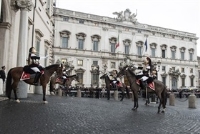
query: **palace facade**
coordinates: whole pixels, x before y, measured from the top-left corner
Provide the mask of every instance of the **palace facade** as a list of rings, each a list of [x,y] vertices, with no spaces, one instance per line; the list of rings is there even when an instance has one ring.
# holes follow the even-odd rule
[[[43,66],[47,66],[55,63],[59,61],[65,63],[66,68],[70,69],[70,74],[78,73],[80,81],[79,82],[73,82],[73,87],[75,85],[88,87],[92,85],[99,86],[105,85],[103,81],[99,79],[102,71],[106,71],[119,70],[119,67],[124,60],[129,58],[133,64],[141,66],[145,54],[150,56],[153,62],[157,67],[158,71],[158,79],[164,82],[169,88],[194,87],[199,86],[198,79],[198,74],[200,74],[198,70],[197,53],[197,38],[195,33],[190,33],[167,28],[154,26],[140,23],[137,19],[137,14],[133,13],[128,9],[122,12],[113,12],[113,18],[80,12],[57,8],[55,6],[55,0],[0,0],[1,9],[0,22],[0,48],[0,66],[6,65],[6,73],[10,69],[17,66],[23,66],[27,64],[28,52],[29,48],[33,46],[37,49],[38,54],[42,57],[48,55],[48,59],[41,59],[39,63]],[[40,87],[32,88],[26,88],[27,92],[21,94],[23,95],[29,92],[39,92]],[[122,80],[123,81],[128,84],[125,76]],[[144,45],[147,40],[147,50],[145,45]],[[115,44],[119,44],[118,48]]]
[[[133,13],[128,9],[122,12],[114,12],[113,18],[80,12],[57,8],[54,8],[54,19],[55,23],[54,32],[54,42],[53,53],[55,62],[59,60],[66,63],[71,70],[71,74],[76,73],[79,75],[80,83],[73,83],[76,85],[82,86],[99,85],[101,86],[105,83],[99,79],[100,72],[105,70],[109,72],[113,70],[119,70],[120,63],[124,61],[124,59],[129,58],[133,64],[140,66],[142,65],[144,55],[150,56],[155,66],[157,66],[158,72],[158,79],[162,81],[171,89],[175,89],[185,87],[194,87],[198,86],[198,73],[197,50],[197,39],[196,34],[167,28],[154,26],[140,23],[137,19],[137,14]],[[121,80],[128,84],[125,76],[125,78]],[[147,46],[146,48],[145,41],[147,41]],[[119,43],[118,47],[115,46]]]

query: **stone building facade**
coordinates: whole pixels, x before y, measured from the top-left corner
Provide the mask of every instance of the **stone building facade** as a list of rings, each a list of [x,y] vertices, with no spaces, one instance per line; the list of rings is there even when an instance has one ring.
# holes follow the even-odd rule
[[[183,87],[196,87],[198,82],[197,41],[196,34],[160,27],[140,23],[137,19],[137,14],[133,13],[128,9],[121,12],[113,12],[113,18],[80,12],[57,8],[54,8],[54,19],[55,23],[54,36],[54,42],[53,53],[55,61],[60,60],[68,64],[71,70],[70,74],[76,73],[79,75],[80,83],[73,82],[74,85],[87,86],[100,84],[103,85],[103,81],[99,80],[99,71],[95,71],[93,67],[97,67],[101,71],[106,69],[107,71],[118,70],[121,62],[126,58],[130,58],[133,63],[140,66],[141,65],[145,54],[149,55],[159,71],[158,74],[158,79],[164,82],[168,88],[175,89]],[[147,50],[144,44],[147,40]],[[127,82],[126,77],[121,80]],[[116,49],[116,44],[120,44]]]
[[[52,63],[52,54],[53,32],[53,21],[52,17],[53,13],[53,8],[54,0],[0,0],[1,7],[0,36],[1,41],[0,44],[1,49],[0,50],[0,66],[5,65],[7,72],[11,68],[18,66],[23,66],[27,64],[28,52],[29,48],[33,46],[36,48],[37,52],[40,56],[44,56],[49,55],[49,58],[40,60],[40,64],[43,66],[46,66]],[[29,92],[35,91],[30,89]],[[25,90],[28,90],[27,86]]]

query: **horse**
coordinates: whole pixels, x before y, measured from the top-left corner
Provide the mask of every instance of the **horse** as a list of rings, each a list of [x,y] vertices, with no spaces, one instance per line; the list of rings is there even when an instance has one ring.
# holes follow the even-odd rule
[[[140,87],[136,82],[136,76],[134,72],[133,73],[129,66],[126,66],[122,68],[117,75],[117,77],[119,77],[123,75],[127,75],[126,76],[130,84],[130,87],[133,93],[134,97],[134,107],[131,109],[134,111],[136,111],[138,107],[138,93],[140,89]],[[146,87],[147,92],[152,93],[150,92],[156,93],[156,94],[158,97],[160,101],[158,108],[158,113],[160,113],[161,104],[163,108],[162,113],[166,112],[165,111],[167,99],[167,90],[165,85],[160,81],[155,79],[154,81],[155,89],[156,90],[153,90],[148,87]]]
[[[15,100],[19,103],[20,102],[17,96],[17,87],[23,72],[23,67],[16,67],[12,68],[8,71],[6,85],[6,94],[9,99],[11,99],[11,94],[13,88]],[[46,94],[46,86],[50,79],[51,76],[55,71],[59,77],[60,75],[61,77],[63,69],[63,65],[61,64],[54,64],[49,66],[48,66],[44,68],[44,74],[41,75],[40,80],[40,85],[42,86],[43,94],[43,102],[45,103],[49,103],[46,100],[45,96]],[[26,83],[30,85],[33,85],[34,78],[29,78],[31,79],[22,80]]]
[[[55,75],[51,77],[50,82],[50,93],[54,92],[54,95],[56,91],[57,93],[57,89],[55,89],[55,84],[58,84],[62,86],[60,86],[62,90],[64,90],[68,91],[70,86],[71,86],[72,81],[74,80],[78,82],[78,75],[74,74],[76,75],[67,76],[67,79],[64,86],[63,84],[63,80],[64,80],[62,77],[58,77],[55,73]]]
[[[109,101],[110,97],[110,93],[111,85],[110,86],[111,82],[111,81],[107,73],[103,74],[100,78],[101,79],[105,79],[106,86],[107,92],[107,98]],[[122,92],[122,97],[120,101],[123,101],[124,97],[124,93],[126,89],[125,90],[126,85],[123,83],[122,82],[122,87],[118,86],[117,85],[117,89],[118,91],[118,87]]]

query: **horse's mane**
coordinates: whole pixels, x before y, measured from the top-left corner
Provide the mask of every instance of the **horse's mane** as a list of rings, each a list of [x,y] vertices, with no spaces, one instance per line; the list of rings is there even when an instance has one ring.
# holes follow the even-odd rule
[[[61,64],[54,64],[50,65],[44,68],[47,70],[53,67],[59,66]]]
[[[135,76],[135,72],[134,74],[128,67],[128,70],[131,75]]]

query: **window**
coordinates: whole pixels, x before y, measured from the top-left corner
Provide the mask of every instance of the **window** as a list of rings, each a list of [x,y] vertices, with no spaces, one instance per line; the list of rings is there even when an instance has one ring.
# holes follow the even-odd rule
[[[190,61],[193,61],[193,53],[189,53],[189,57]]]
[[[164,66],[162,66],[162,71],[166,71],[166,67]]]
[[[77,73],[78,79],[80,84],[83,84],[83,73]]]
[[[62,48],[67,48],[68,46],[68,37],[62,37]]]
[[[80,19],[79,18],[79,23],[82,24],[84,24],[84,20]]]
[[[190,86],[193,87],[194,85],[194,81],[193,83],[194,79],[193,77],[190,78],[191,84]]]
[[[181,60],[184,60],[184,52],[181,52]]]
[[[78,42],[78,49],[83,50],[84,40],[83,39],[79,39]]]
[[[182,82],[182,87],[185,87],[185,78],[181,78]]]
[[[137,48],[138,51],[137,52],[139,56],[142,56],[142,48],[143,47],[139,46]]]
[[[48,52],[45,48],[45,56],[49,55],[47,54]],[[45,66],[47,66],[47,58],[45,58]]]
[[[129,54],[129,46],[127,45],[125,45],[125,54]]]
[[[115,43],[111,43],[111,52],[114,53],[115,53]]]
[[[166,84],[166,77],[162,77],[162,81],[165,86]]]
[[[40,40],[37,39],[36,42],[36,49],[38,55],[40,52]]]
[[[151,56],[154,57],[155,57],[155,48],[151,48]]]
[[[98,41],[94,41],[93,44],[93,51],[98,51]]]
[[[172,67],[172,70],[175,71],[175,67]]]
[[[111,68],[115,68],[116,64],[115,66],[115,62],[111,62]]]
[[[77,65],[79,66],[83,66],[83,60],[78,60]]]
[[[69,46],[68,42],[70,37],[70,33],[71,34],[69,31],[65,30],[60,32],[61,42],[61,46],[59,47],[64,48],[68,48]]]
[[[98,61],[93,61],[93,65],[98,65]]]
[[[175,51],[171,51],[171,55],[172,57],[170,58],[175,59]]]
[[[165,58],[165,50],[162,50],[162,58]]]
[[[123,41],[124,49],[124,53],[127,54],[129,54],[130,50],[131,40],[127,39],[126,39],[124,40]]]
[[[93,72],[92,76],[91,83],[94,85],[99,83],[99,75],[98,74],[94,74]]]
[[[70,19],[68,17],[64,17],[63,20],[64,21],[68,21]]]
[[[193,73],[193,68],[190,68],[190,73]]]
[[[184,73],[185,72],[184,68],[181,68],[181,73]]]

